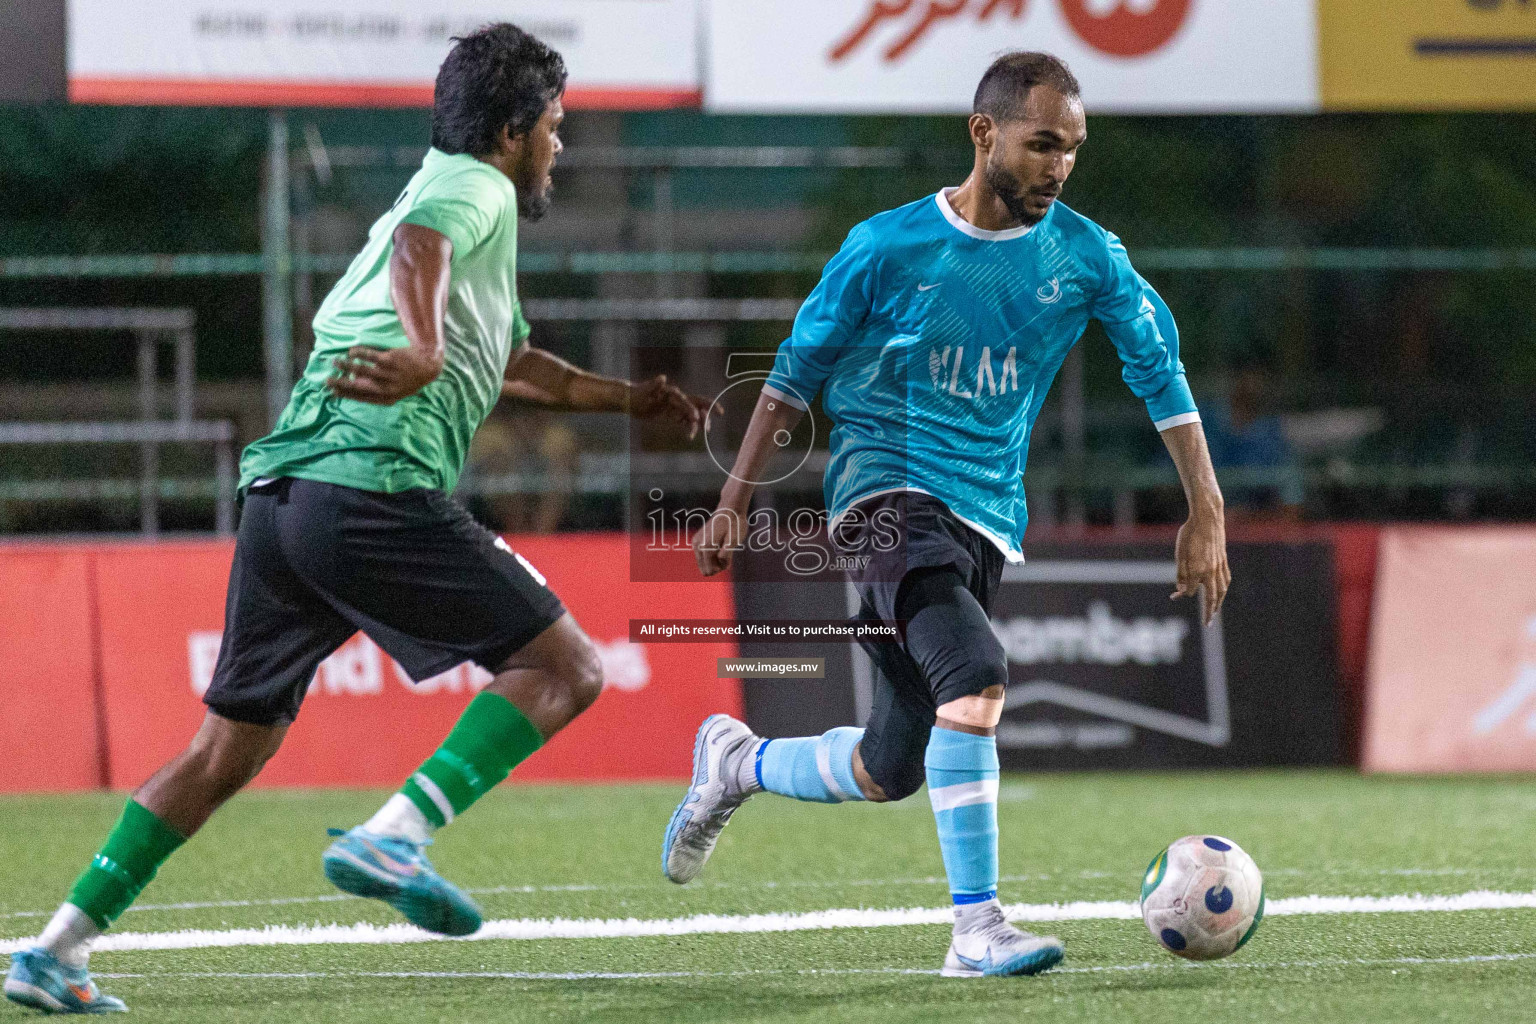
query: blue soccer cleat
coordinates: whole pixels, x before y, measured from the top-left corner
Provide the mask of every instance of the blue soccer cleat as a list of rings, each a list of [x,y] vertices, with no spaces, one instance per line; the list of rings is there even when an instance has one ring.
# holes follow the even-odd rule
[[[956,928],[941,973],[945,977],[966,977],[1034,975],[1050,969],[1064,959],[1064,947],[1057,938],[1023,932],[1007,922],[1000,906],[994,902],[991,908],[963,930]]]
[[[13,954],[11,966],[4,983],[4,993],[7,999],[24,1006],[51,1013],[70,1013],[93,1014],[127,1012],[127,1006],[122,1000],[102,993],[85,968],[69,968],[44,949],[34,947]]]
[[[347,831],[332,829],[328,833],[338,837],[322,856],[325,877],[343,891],[362,897],[381,899],[403,914],[408,921],[426,930],[452,936],[470,935],[482,925],[481,910],[462,890],[440,877],[422,851],[427,843],[417,844],[403,838],[373,834],[360,827]]]

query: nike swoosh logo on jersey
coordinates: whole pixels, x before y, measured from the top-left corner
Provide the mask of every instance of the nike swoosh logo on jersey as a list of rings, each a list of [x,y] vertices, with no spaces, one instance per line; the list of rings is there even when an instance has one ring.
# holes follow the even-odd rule
[[[927,285],[919,284],[916,289],[920,292],[927,291],[939,287],[942,282]]]

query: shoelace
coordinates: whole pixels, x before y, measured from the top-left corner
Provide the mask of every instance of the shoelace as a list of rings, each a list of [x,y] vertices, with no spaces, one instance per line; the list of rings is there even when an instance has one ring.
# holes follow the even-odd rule
[[[1027,940],[1034,936],[1022,932],[1007,922],[1000,908],[992,908],[991,919],[984,925],[967,929],[970,934],[977,934],[985,937],[990,947],[1006,948],[1019,942],[1021,938]]]
[[[683,830],[682,841],[696,849],[703,849],[710,840],[711,832],[725,827],[738,805],[731,805],[691,820]],[[719,828],[705,828],[716,826]]]

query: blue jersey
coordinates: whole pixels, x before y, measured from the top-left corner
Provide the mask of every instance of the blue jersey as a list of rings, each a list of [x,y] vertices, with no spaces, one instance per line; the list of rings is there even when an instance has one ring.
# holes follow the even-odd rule
[[[1035,226],[984,232],[958,216],[942,193],[876,216],[854,227],[797,316],[792,335],[781,345],[764,393],[804,409],[819,392],[833,425],[824,488],[832,522],[862,498],[897,490],[918,490],[942,500],[955,515],[993,541],[1011,561],[1019,561],[1027,517],[1023,480],[1031,431],[1058,369],[1091,318],[1100,319],[1124,363],[1123,380],[1145,403],[1158,430],[1200,420],[1178,354],[1177,330],[1165,303],[1131,265],[1120,239],[1057,201]]]

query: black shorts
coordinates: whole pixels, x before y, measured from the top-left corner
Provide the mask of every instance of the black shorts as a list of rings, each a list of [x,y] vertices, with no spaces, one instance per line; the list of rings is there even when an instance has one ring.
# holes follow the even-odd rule
[[[249,490],[245,498],[230,577],[222,645],[205,703],[222,717],[263,726],[293,722],[319,664],[360,629],[419,682],[470,660],[493,672],[565,613],[562,603],[530,565],[444,493],[420,488],[389,495],[313,481],[286,478]]]
[[[990,613],[1006,559],[994,542],[960,520],[941,500],[919,492],[899,491],[873,497],[855,505],[866,525],[858,527],[843,524],[832,534],[841,553],[870,557],[853,579],[860,601],[858,620],[900,625],[898,614],[904,584],[917,570],[952,567],[984,610]],[[860,641],[876,669],[872,707],[859,753],[869,774],[888,793],[910,792],[921,775],[924,754],[938,709],[931,687],[901,642]]]

